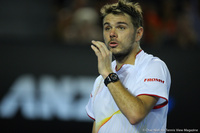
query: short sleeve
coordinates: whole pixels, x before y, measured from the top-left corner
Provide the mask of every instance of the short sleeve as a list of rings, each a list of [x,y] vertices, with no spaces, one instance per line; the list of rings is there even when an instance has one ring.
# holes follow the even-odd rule
[[[144,70],[143,73],[144,73],[140,78],[139,83],[140,85],[138,89],[136,90],[135,95],[138,96],[143,95],[147,95],[159,97],[159,99],[155,107],[153,108],[156,109],[161,108],[168,104],[168,100],[169,90],[171,82],[170,74],[166,65],[164,62],[157,58],[154,58],[147,66]]]
[[[88,103],[85,108],[88,116],[92,119],[95,120],[95,119],[93,111],[93,100],[92,93],[91,93]]]
[[[85,108],[88,116],[92,119],[95,120],[94,110],[93,109],[94,105],[94,101],[95,97],[98,92],[98,87],[99,89],[98,85],[99,87],[102,80],[102,77],[100,76],[98,77],[97,77],[94,83],[93,89],[90,95],[89,101],[88,102]]]

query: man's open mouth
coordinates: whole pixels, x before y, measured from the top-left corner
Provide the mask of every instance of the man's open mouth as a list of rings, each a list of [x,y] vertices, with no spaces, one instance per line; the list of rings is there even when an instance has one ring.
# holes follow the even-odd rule
[[[109,44],[110,47],[117,47],[118,45],[119,44],[115,41],[111,41]]]

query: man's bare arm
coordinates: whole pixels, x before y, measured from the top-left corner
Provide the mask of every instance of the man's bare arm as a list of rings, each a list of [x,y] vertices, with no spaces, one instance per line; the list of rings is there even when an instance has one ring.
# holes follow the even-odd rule
[[[96,124],[94,120],[93,124],[92,133],[96,133]]]
[[[145,118],[145,117],[155,105],[158,100],[158,98],[157,97],[147,96],[140,96],[136,97],[131,94],[122,84],[119,79],[119,81],[112,83],[112,82],[108,84],[109,91],[110,91],[116,103],[120,110],[127,118],[131,124],[136,124]],[[113,72],[111,68],[112,54],[107,48],[103,42],[96,41],[92,41],[92,42],[95,46],[92,45],[91,47],[94,51],[96,55],[98,58],[98,70],[104,79],[112,72]]]
[[[120,81],[116,81],[118,82],[108,84],[108,87],[116,103],[120,110],[127,118],[131,124],[136,124],[141,121],[141,120],[145,118],[145,117],[155,105],[158,100],[158,97],[149,96],[147,95],[143,95],[136,97],[131,94],[121,83]]]

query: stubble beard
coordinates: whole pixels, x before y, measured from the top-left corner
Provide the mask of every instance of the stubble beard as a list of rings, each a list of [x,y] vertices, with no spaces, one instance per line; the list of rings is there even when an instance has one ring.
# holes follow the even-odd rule
[[[119,52],[113,53],[115,52],[112,53],[114,58],[117,62],[124,62],[129,56],[134,49],[134,45],[135,39],[134,37],[129,45],[131,46],[127,47],[121,51]]]
[[[126,51],[121,52],[117,53],[113,53],[113,56],[116,61],[121,62],[122,62],[128,58],[133,49],[132,47],[128,49],[126,49]]]

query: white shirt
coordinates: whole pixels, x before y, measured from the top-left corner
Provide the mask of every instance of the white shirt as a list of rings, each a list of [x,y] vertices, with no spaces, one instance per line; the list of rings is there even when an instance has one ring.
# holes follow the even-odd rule
[[[128,120],[121,112],[115,102],[108,88],[104,85],[104,81],[101,75],[96,78],[94,85],[88,104],[86,105],[86,109],[88,116],[96,121],[96,130],[100,133],[131,133],[154,132],[166,132],[166,126],[167,118],[168,106],[166,106],[168,102],[168,98],[171,81],[170,74],[167,67],[163,61],[158,58],[148,54],[142,51],[136,55],[135,64],[136,65],[124,64],[117,72],[116,67],[116,61],[112,61],[112,66],[113,72],[117,73],[122,84],[127,88],[129,92],[133,94],[133,96],[146,95],[154,96],[159,97],[159,99],[155,106],[143,120],[139,123],[135,125],[131,125]]]

